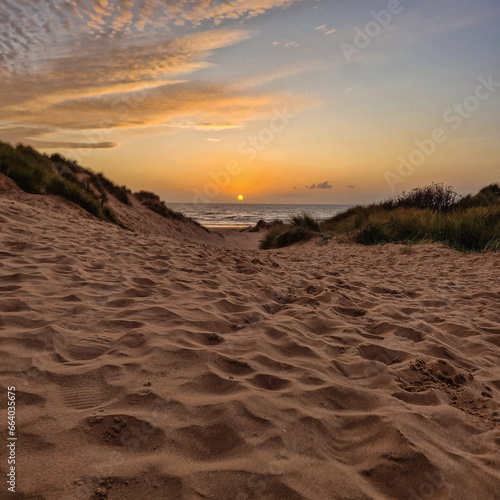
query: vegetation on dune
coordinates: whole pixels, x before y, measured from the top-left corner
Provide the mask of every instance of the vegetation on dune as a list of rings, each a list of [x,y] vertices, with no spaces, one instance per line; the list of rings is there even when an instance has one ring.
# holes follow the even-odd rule
[[[280,220],[276,219],[270,222],[266,222],[265,220],[260,219],[255,226],[251,227],[247,227],[240,230],[240,232],[258,232],[262,230],[267,230],[276,228],[278,226],[282,226],[284,223]]]
[[[314,219],[307,213],[303,213],[292,217],[291,222],[291,226],[294,228],[299,228],[313,233],[315,232],[319,232],[320,228],[318,222]]]
[[[461,198],[450,186],[444,186],[440,184],[434,184],[421,188],[416,188],[408,193],[404,192],[380,203],[381,208],[388,210],[394,210],[398,208],[406,208],[427,209],[438,212],[445,212],[453,209]]]
[[[371,213],[359,229],[355,229],[353,220],[350,229],[348,223],[344,227],[343,233],[353,235],[356,242],[366,244],[376,244],[388,242],[403,243],[434,242],[441,242],[459,250],[468,251],[500,250],[500,206],[497,207],[479,207],[455,210],[448,213],[433,212],[428,209],[421,210],[415,209],[398,209],[391,212],[380,211]]]
[[[50,194],[60,196],[78,205],[94,216],[107,222],[122,225],[109,207],[103,206],[103,202],[78,179],[77,173],[84,170],[75,163],[60,156],[50,157],[39,153],[31,147],[20,144],[15,147],[5,143],[0,143],[0,172],[13,179],[22,190],[34,194]]]
[[[492,184],[483,188],[475,195],[467,195],[457,202],[457,207],[461,208],[484,207],[488,207],[495,206],[500,204],[500,184]]]
[[[419,188],[376,204],[353,207],[325,221],[319,223],[319,231],[325,236],[347,236],[349,240],[368,245],[387,243],[406,243],[441,242],[453,248],[463,251],[500,251],[500,185],[494,184],[485,187],[478,194],[461,197],[449,187],[434,184],[423,188]],[[290,234],[279,239],[281,235],[292,231],[293,226],[289,225],[279,233],[269,232],[261,243],[261,248],[276,248],[307,239],[307,236],[295,238]],[[299,224],[295,227],[305,227]]]
[[[174,219],[183,220],[186,218],[182,213],[172,210],[166,206],[164,202],[160,200],[159,196],[151,192],[145,191],[142,191],[135,193],[135,197],[141,202],[141,204],[163,217]]]
[[[63,177],[78,183],[85,187],[87,191],[90,191],[91,186],[99,193],[102,203],[107,202],[107,194],[110,194],[123,204],[130,205],[130,201],[128,197],[132,192],[125,186],[118,186],[105,177],[102,173],[95,173],[91,170],[82,167],[75,161],[68,159],[57,153],[51,156],[50,158],[59,174]],[[85,183],[78,180],[78,174],[86,179]]]
[[[268,232],[260,243],[260,249],[282,248],[298,242],[305,242],[311,240],[314,236],[318,234],[320,230],[318,222],[315,220],[307,213],[302,213],[302,214],[294,216],[288,224],[279,225]]]
[[[500,251],[500,184],[492,184],[481,189],[477,194],[461,197],[449,187],[434,184],[423,188],[417,188],[379,203],[353,207],[325,221],[319,222],[307,214],[296,215],[288,224],[277,225],[266,234],[260,245],[264,249],[285,247],[294,243],[308,241],[316,236],[343,236],[362,244],[440,242],[463,251]],[[180,213],[170,209],[153,193],[142,191],[134,195],[124,186],[117,186],[101,174],[97,174],[58,154],[49,156],[38,153],[33,148],[20,144],[15,147],[0,141],[0,172],[13,179],[21,189],[29,193],[58,195],[78,205],[97,218],[123,226],[107,204],[109,193],[122,203],[130,205],[132,195],[150,210],[166,218],[197,223]]]
[[[78,205],[94,216],[104,221],[116,224],[126,228],[108,205],[108,194],[113,196],[120,202],[130,206],[132,193],[126,186],[118,186],[105,177],[102,173],[96,173],[57,153],[49,156],[40,153],[29,146],[20,144],[15,147],[0,141],[0,172],[13,179],[22,190],[34,194],[50,194],[60,196]],[[190,221],[197,224],[180,213],[167,208],[160,198],[152,193],[142,191],[135,196],[141,203],[151,210],[167,218]]]
[[[132,193],[126,186],[118,186],[113,183],[106,178],[102,173],[94,174],[93,172],[89,172],[90,176],[90,181],[99,191],[104,196],[106,192],[114,196],[120,202],[127,205],[131,205],[128,195]]]
[[[210,231],[193,219],[187,217],[180,212],[168,208],[163,201],[161,201],[159,196],[151,192],[145,191],[141,191],[133,194],[140,201],[142,205],[165,218],[174,219],[182,221],[188,221],[198,226],[208,232]]]
[[[37,194],[41,192],[47,181],[53,174],[53,166],[49,159],[36,153],[32,148],[20,145],[15,148],[8,144],[0,143],[0,171],[13,179],[18,185],[23,190],[30,193]]]

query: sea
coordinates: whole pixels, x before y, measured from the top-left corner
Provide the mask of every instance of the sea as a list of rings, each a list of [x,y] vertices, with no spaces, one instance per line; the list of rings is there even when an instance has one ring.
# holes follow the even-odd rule
[[[348,209],[351,205],[315,205],[293,204],[246,204],[242,203],[228,204],[217,204],[213,203],[205,204],[192,204],[168,203],[167,206],[174,210],[178,211],[207,227],[244,227],[253,226],[260,220],[264,220],[270,222],[277,219],[286,222],[295,215],[306,213],[318,220],[324,220]]]

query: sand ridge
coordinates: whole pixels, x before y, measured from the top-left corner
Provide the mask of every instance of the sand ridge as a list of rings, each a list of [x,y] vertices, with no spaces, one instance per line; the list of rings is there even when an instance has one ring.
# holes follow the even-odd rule
[[[500,499],[500,259],[494,255],[465,255],[434,245],[406,248],[394,245],[373,248],[347,244],[310,244],[277,251],[224,248],[222,235],[196,240],[192,230],[185,237],[152,230],[133,233],[96,220],[56,199],[18,194],[0,196],[0,338],[1,386],[16,385],[18,396],[19,470],[19,498],[34,499],[346,499]],[[5,421],[6,404],[0,412]]]

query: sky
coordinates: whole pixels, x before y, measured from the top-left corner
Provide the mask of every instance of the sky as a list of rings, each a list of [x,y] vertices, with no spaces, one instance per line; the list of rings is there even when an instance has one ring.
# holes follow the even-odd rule
[[[46,154],[60,153],[135,190],[154,190],[167,202],[235,203],[240,194],[246,203],[349,204],[370,202],[434,182],[453,186],[460,193],[474,192],[500,178],[500,2],[495,0],[2,0],[0,7],[0,141],[29,144]]]

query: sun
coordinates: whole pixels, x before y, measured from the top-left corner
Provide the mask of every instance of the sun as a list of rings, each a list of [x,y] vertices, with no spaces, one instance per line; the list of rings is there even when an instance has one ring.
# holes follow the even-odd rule
[[[243,195],[239,195],[238,198],[239,201],[243,201],[244,200],[244,196]]]

